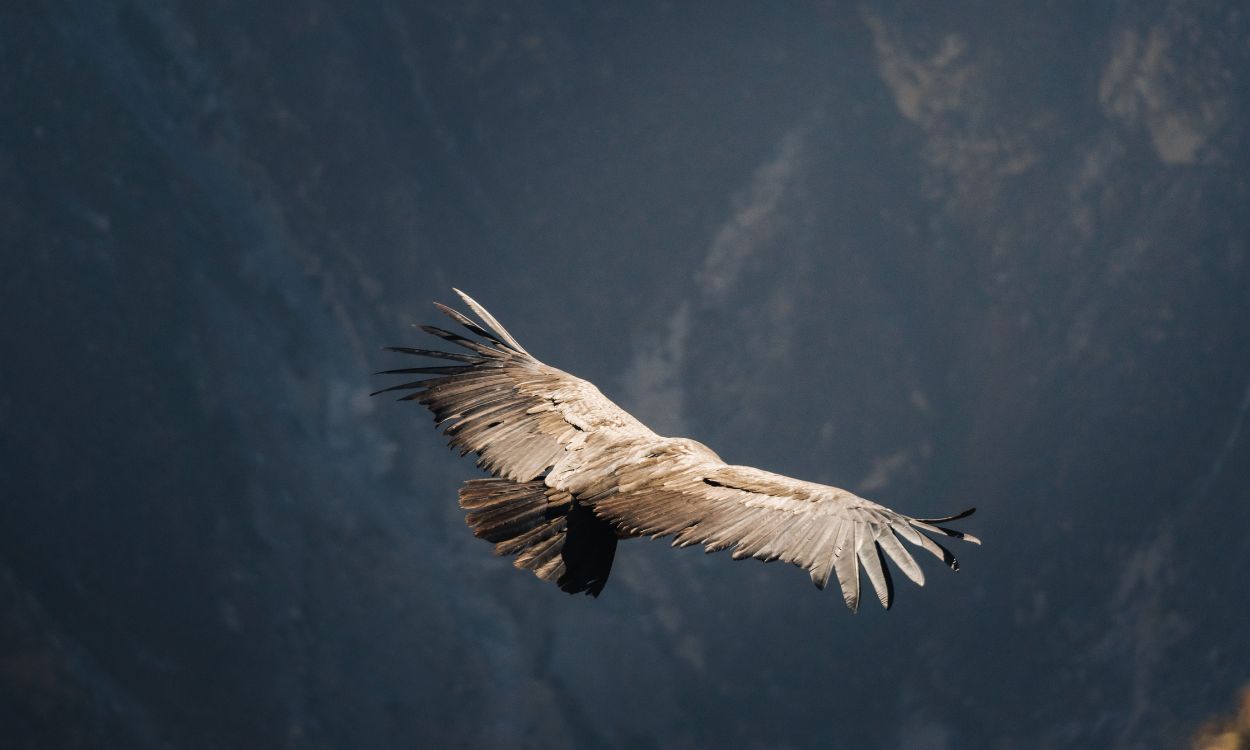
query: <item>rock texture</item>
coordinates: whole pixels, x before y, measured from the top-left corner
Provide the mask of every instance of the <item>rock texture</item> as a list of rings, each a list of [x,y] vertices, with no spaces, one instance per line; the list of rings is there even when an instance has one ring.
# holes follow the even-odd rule
[[[0,732],[6,747],[685,747],[1132,748],[1183,744],[1209,716],[1230,712],[1250,663],[1245,580],[1250,571],[1250,185],[1250,15],[1236,2],[829,4],[338,2],[50,2],[0,9],[0,347]],[[409,344],[455,284],[484,302],[539,357],[591,380],[658,431],[694,436],[729,460],[845,487],[919,516],[980,506],[971,529],[987,542],[890,611],[851,615],[794,569],[627,543],[601,599],[567,598],[496,558],[463,527],[454,492],[476,470],[446,452],[423,411],[368,398],[384,344]]]

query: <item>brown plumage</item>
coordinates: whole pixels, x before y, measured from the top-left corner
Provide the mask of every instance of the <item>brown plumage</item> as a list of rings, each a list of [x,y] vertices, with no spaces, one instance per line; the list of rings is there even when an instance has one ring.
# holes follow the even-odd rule
[[[914,519],[835,487],[807,482],[745,466],[727,465],[708,447],[690,439],[660,437],[600,393],[596,386],[536,360],[478,303],[456,290],[481,323],[439,303],[436,307],[472,333],[475,339],[427,325],[421,329],[464,349],[458,353],[388,346],[387,350],[447,360],[456,364],[391,370],[378,374],[430,376],[377,391],[413,391],[399,400],[414,400],[428,407],[462,456],[472,451],[495,478],[468,480],[459,495],[473,534],[494,543],[497,555],[516,555],[514,564],[569,591],[598,595],[607,581],[618,538],[672,536],[674,546],[701,544],[710,552],[733,547],[733,559],[783,560],[806,569],[819,589],[836,576],[848,608],[858,610],[861,569],[885,608],[892,604],[893,586],[886,557],[919,586],[925,575],[900,539],[928,551],[957,571],[955,556],[928,535],[952,537],[979,544],[975,537],[938,525],[970,516],[972,510],[941,519]]]

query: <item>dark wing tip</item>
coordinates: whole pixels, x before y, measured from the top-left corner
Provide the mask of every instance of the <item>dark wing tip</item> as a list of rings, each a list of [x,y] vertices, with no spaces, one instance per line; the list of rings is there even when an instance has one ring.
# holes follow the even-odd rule
[[[971,507],[957,514],[945,517],[928,519],[915,519],[924,523],[936,524],[959,520],[970,516],[976,512],[976,507]]]

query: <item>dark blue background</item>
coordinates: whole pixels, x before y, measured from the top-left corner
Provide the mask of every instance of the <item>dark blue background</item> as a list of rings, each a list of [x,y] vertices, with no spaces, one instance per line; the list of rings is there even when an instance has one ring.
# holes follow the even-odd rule
[[[945,3],[185,2],[32,3],[0,10],[0,723],[5,747],[738,747],[973,748],[1178,746],[1250,678],[1250,546],[1250,226],[1247,143],[1250,15],[1235,2]],[[447,452],[424,411],[369,397],[370,371],[403,364],[378,347],[414,343],[454,284],[479,298],[540,358],[584,377],[659,431],[703,440],[728,460],[846,487],[910,514],[935,515],[979,505],[958,576],[927,563],[927,587],[901,586],[895,610],[851,614],[797,570],[629,541],[600,600],[567,596],[498,560],[465,529],[454,495],[475,467]]]

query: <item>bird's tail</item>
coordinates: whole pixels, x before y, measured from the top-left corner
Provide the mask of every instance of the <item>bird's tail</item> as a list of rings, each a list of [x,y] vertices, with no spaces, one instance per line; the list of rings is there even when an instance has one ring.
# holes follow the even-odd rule
[[[598,595],[606,583],[614,557],[617,540],[615,530],[586,507],[581,505],[567,492],[547,487],[543,481],[518,482],[497,478],[468,480],[459,492],[460,506],[468,511],[466,520],[474,535],[493,543],[497,555],[515,555],[514,567],[532,571],[539,579],[553,581],[565,592]]]

